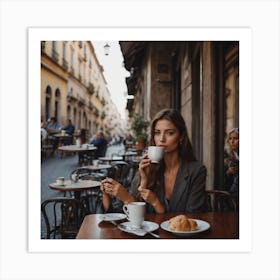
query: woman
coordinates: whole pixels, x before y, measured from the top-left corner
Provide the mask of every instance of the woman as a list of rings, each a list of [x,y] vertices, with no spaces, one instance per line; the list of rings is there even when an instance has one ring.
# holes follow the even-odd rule
[[[132,195],[126,191],[124,192],[120,184],[108,181],[113,179],[105,179],[101,188],[107,195],[111,191],[120,199],[125,203],[136,200],[134,199],[147,201],[147,212],[154,212],[158,213],[171,212],[192,212],[205,210],[205,187],[206,171],[205,167],[195,160],[193,150],[190,142],[188,138],[186,126],[183,118],[177,110],[173,109],[164,109],[157,114],[152,122],[151,129],[150,145],[163,146],[165,150],[163,159],[157,164],[152,164],[146,152],[142,157],[139,165],[138,180],[138,184],[133,184],[132,189]]]
[[[226,190],[230,192],[234,197],[237,204],[238,204],[239,190],[239,128],[233,128],[233,129],[229,131],[226,141],[227,145],[227,150],[225,154],[225,180]]]

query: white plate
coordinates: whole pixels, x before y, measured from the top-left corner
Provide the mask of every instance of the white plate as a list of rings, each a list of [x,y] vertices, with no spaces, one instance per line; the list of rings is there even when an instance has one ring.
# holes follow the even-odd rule
[[[144,221],[142,227],[143,228],[134,228],[130,222],[129,221],[127,222],[121,223],[118,227],[119,229],[128,233],[131,233],[139,236],[143,236],[147,234],[147,232],[151,232],[157,230],[159,227],[160,226],[156,223],[148,221]]]
[[[168,220],[163,222],[160,224],[161,228],[176,235],[182,236],[186,236],[196,234],[207,230],[210,228],[210,224],[208,222],[201,220],[195,219],[191,219],[197,222],[197,229],[193,231],[179,231],[173,230],[168,227],[169,222]]]
[[[101,217],[102,220],[105,221],[116,221],[124,219],[127,217],[125,214],[121,213],[106,213],[108,214],[103,214]]]

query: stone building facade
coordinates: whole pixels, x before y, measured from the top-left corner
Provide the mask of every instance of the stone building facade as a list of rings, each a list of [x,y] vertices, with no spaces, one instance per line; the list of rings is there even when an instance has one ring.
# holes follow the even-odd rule
[[[77,129],[85,128],[91,136],[98,130],[102,130],[108,135],[112,135],[120,131],[121,123],[121,117],[111,99],[103,73],[103,69],[96,56],[92,43],[89,41],[41,41],[41,114],[47,119],[53,116],[57,117],[59,123],[64,124],[67,119],[71,119]]]
[[[167,41],[145,42],[121,41],[120,45],[124,58],[125,67],[131,74],[126,80],[129,95],[134,96],[134,99],[128,99],[127,107],[130,118],[135,113],[140,113],[149,121],[154,117],[155,113],[164,108],[175,108],[179,110],[185,119],[188,131],[196,156],[206,167],[208,172],[207,179],[207,189],[218,188],[223,190],[223,166],[224,144],[226,132],[233,127],[239,127],[239,42],[199,41],[183,42]]]

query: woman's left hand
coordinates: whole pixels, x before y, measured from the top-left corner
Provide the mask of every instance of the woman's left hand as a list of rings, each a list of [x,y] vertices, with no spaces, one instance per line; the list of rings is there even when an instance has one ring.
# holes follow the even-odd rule
[[[114,180],[111,178],[107,178],[103,180],[102,179],[101,185],[105,192],[105,193],[113,196],[122,201],[126,201],[129,195],[128,191],[118,182]]]

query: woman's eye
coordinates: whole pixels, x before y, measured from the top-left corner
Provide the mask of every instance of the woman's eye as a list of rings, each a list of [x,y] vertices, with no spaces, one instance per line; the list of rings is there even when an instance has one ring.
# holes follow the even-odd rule
[[[160,132],[159,131],[155,131],[154,134],[155,135],[160,135]]]

